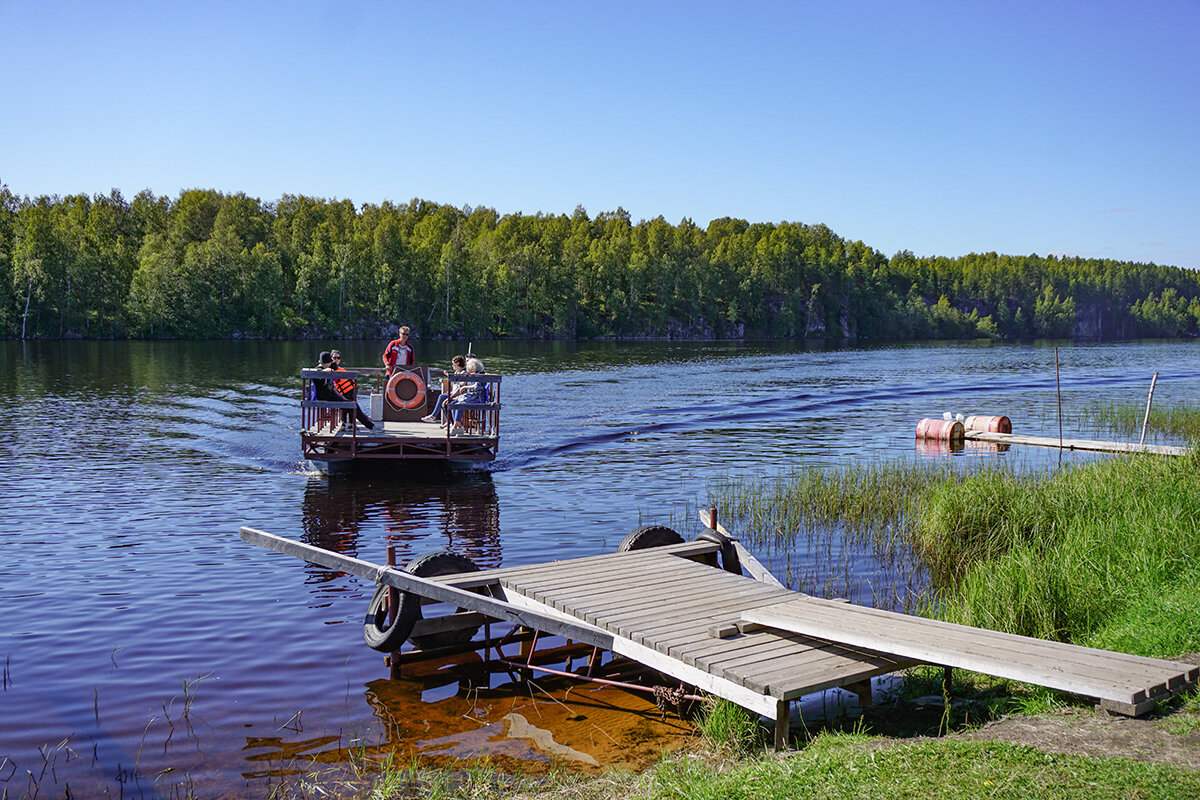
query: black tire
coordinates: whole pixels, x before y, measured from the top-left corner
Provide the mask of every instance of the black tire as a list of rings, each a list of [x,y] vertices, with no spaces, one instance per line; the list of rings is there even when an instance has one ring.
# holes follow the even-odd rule
[[[400,592],[399,606],[392,625],[385,628],[387,617],[387,585],[380,585],[372,598],[364,623],[363,633],[366,644],[373,649],[383,652],[394,652],[408,639],[417,621],[422,618],[420,596],[407,592]],[[450,551],[436,551],[419,556],[408,563],[404,569],[411,574],[424,577],[479,571],[478,567],[470,559]],[[423,649],[431,649],[469,641],[479,631],[477,627],[413,637],[413,644]]]
[[[705,529],[696,537],[696,541],[709,541],[720,545],[721,565],[724,570],[739,575],[743,574],[738,555],[732,540],[714,529]]]
[[[672,529],[659,525],[651,525],[638,528],[630,532],[617,547],[616,552],[624,552],[662,546],[684,543],[683,537]]]

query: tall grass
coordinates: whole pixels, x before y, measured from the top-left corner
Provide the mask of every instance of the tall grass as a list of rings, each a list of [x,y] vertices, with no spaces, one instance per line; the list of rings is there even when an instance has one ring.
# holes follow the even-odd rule
[[[1145,419],[1148,433],[1158,433],[1192,442],[1200,442],[1200,405],[1183,403],[1169,406],[1152,406],[1148,421],[1145,416],[1145,406],[1138,404],[1116,404],[1096,405],[1088,409],[1088,413],[1094,422],[1108,426],[1120,434],[1139,437]]]
[[[1068,468],[1042,480],[996,480],[994,476],[977,476],[957,484],[933,487],[925,501],[915,532],[915,545],[943,579],[939,581],[936,610],[942,618],[973,625],[1063,641],[1082,641],[1098,633],[1133,604],[1168,591],[1200,563],[1200,460],[1195,453],[1184,458],[1124,457]]]
[[[768,481],[729,480],[713,485],[711,495],[731,527],[758,549],[787,548],[819,560],[845,556],[838,540],[870,548],[856,555],[905,566],[900,579],[926,578],[918,605],[923,613],[966,624],[1063,641],[1108,641],[1130,651],[1166,656],[1200,648],[1200,618],[1200,579],[1200,550],[1200,455],[1181,457],[1119,457],[1066,467],[1052,474],[1020,474],[1001,466],[989,466],[961,475],[945,466],[898,464],[847,467],[842,470],[796,472]],[[1173,598],[1172,613],[1158,607],[1159,618],[1174,620],[1170,629],[1146,622],[1154,611],[1145,598]],[[1120,624],[1125,634],[1105,633],[1107,626]],[[813,540],[824,542],[824,550],[813,552]]]

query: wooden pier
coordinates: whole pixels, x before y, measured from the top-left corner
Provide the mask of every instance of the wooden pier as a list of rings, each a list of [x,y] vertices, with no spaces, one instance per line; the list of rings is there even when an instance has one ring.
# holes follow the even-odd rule
[[[807,596],[782,587],[754,558],[717,526],[700,540],[554,562],[425,578],[248,528],[241,528],[242,540],[461,609],[457,614],[424,622],[423,632],[486,620],[500,621],[612,652],[774,720],[776,747],[786,747],[792,699],[839,686],[857,693],[864,705],[870,703],[870,678],[922,663],[963,668],[1057,688],[1098,699],[1104,709],[1137,716],[1200,678],[1200,667],[993,632]]]

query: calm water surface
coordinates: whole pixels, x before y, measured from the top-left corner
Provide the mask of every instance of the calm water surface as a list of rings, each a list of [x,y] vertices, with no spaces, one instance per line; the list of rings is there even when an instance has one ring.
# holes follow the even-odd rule
[[[708,481],[730,475],[773,475],[791,468],[876,460],[953,458],[951,454],[913,447],[916,420],[948,411],[1008,414],[1017,432],[1054,435],[1058,427],[1053,346],[958,343],[831,349],[795,344],[482,344],[475,349],[490,370],[504,373],[501,455],[485,470],[326,477],[298,461],[298,370],[314,362],[320,343],[0,343],[9,378],[0,391],[0,410],[8,424],[0,445],[10,500],[0,528],[0,665],[0,784],[8,796],[186,796],[266,796],[296,760],[341,761],[348,746],[395,742],[444,761],[494,751],[528,763],[550,758],[526,741],[503,743],[491,711],[438,680],[388,681],[381,657],[361,644],[361,621],[372,586],[240,543],[236,531],[243,524],[381,562],[386,544],[397,544],[402,558],[449,546],[490,567],[609,552],[630,528],[649,521],[687,520],[689,538]],[[1160,371],[1154,402],[1194,401],[1200,384],[1197,343],[1162,342],[1061,346],[1064,434],[1088,438],[1109,434],[1086,423],[1089,402],[1144,402],[1152,373]],[[630,708],[624,720],[611,693],[593,697],[592,722],[569,745],[583,751],[600,727],[630,734],[614,747],[633,761],[645,708]],[[1025,448],[1005,453],[972,448],[956,456],[967,468],[983,459],[1019,459],[1022,468],[1049,468],[1059,463],[1059,453]],[[341,344],[348,364],[377,364],[377,342]],[[419,343],[419,360],[441,366],[453,353],[450,345]],[[855,562],[854,580],[879,582],[880,571],[864,553]],[[774,566],[796,554],[762,553]]]

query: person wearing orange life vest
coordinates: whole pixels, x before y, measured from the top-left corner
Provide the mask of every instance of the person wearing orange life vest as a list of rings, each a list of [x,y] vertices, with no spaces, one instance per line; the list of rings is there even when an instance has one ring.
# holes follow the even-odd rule
[[[349,383],[353,385],[354,381],[349,379],[314,379],[315,399],[327,402],[355,402],[354,412],[357,419],[363,426],[369,429],[374,429],[374,422],[358,407],[356,402],[338,389],[337,384],[342,383]],[[319,358],[317,369],[333,372],[336,367],[331,353],[327,351],[322,351]],[[342,411],[344,423],[349,423],[351,412],[348,408]]]
[[[357,386],[354,380],[347,378],[334,378],[333,384],[337,391],[349,399],[356,399],[356,390]],[[341,353],[337,349],[330,351],[333,367],[333,371],[346,371],[341,365]]]
[[[393,374],[398,366],[409,366],[415,364],[415,354],[408,338],[410,330],[408,326],[400,326],[397,338],[388,343],[383,353],[382,358],[388,376]]]

